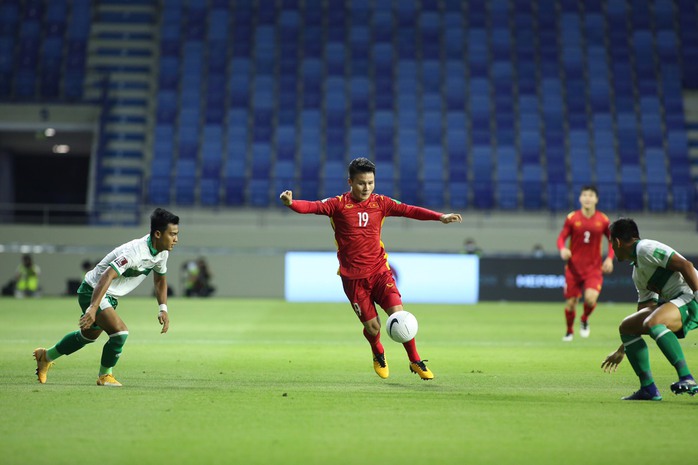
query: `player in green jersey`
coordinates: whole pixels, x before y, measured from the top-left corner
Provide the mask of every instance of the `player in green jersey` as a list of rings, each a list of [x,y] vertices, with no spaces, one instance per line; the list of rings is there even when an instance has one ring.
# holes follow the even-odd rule
[[[117,247],[104,258],[86,275],[78,291],[78,301],[83,313],[79,323],[80,329],[70,333],[49,349],[39,348],[35,349],[33,354],[37,364],[36,374],[40,383],[46,383],[47,373],[57,358],[76,352],[88,344],[96,341],[103,331],[110,337],[103,348],[97,386],[122,386],[113,376],[112,371],[120,356],[128,335],[128,328],[115,310],[118,304],[117,298],[126,295],[138,286],[153,271],[156,298],[159,305],[158,320],[162,327],[161,333],[167,333],[169,326],[169,318],[167,310],[167,282],[165,277],[169,253],[178,241],[179,217],[164,209],[158,208],[151,215],[150,233],[142,238],[136,239]]]
[[[698,391],[698,385],[689,371],[679,339],[698,326],[698,273],[691,263],[669,246],[653,240],[641,239],[637,225],[632,219],[620,218],[610,225],[610,233],[612,245],[618,260],[630,260],[633,266],[632,277],[638,292],[637,312],[630,315],[623,320],[619,329],[622,343],[618,349],[606,357],[601,366],[604,371],[614,372],[626,355],[640,382],[640,389],[622,400],[658,400],[662,399],[651,372],[648,347],[643,336],[648,334],[657,344],[664,355],[676,370],[679,378],[669,389],[676,394],[687,393],[694,396]]]

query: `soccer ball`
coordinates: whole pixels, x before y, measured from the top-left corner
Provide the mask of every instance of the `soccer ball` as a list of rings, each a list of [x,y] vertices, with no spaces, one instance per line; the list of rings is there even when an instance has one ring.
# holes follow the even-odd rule
[[[403,310],[393,313],[388,319],[386,323],[386,329],[390,338],[399,343],[404,343],[413,339],[416,335],[418,331],[418,323],[413,314]]]

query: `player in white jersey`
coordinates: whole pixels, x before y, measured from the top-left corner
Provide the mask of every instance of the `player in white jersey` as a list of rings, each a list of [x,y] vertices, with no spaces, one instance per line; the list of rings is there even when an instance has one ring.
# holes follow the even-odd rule
[[[58,357],[71,354],[96,340],[104,330],[110,337],[103,349],[97,382],[98,386],[121,386],[112,373],[128,336],[128,328],[116,312],[117,298],[126,295],[134,289],[153,271],[156,298],[159,305],[158,320],[162,327],[161,333],[167,333],[169,326],[169,320],[167,306],[167,282],[165,277],[169,253],[178,241],[179,217],[164,209],[156,208],[151,216],[150,234],[117,247],[88,272],[78,290],[78,301],[83,313],[79,323],[80,329],[70,333],[49,349],[39,348],[35,349],[33,354],[37,364],[36,374],[40,383],[45,383],[48,371]]]
[[[610,231],[612,246],[618,260],[631,260],[633,267],[632,277],[638,293],[637,311],[624,319],[619,328],[622,343],[618,349],[606,357],[601,366],[604,371],[613,373],[626,355],[640,382],[640,389],[623,400],[662,400],[661,395],[654,382],[650,367],[648,347],[642,335],[647,334],[654,339],[664,355],[676,370],[679,380],[671,385],[671,391],[677,394],[687,393],[694,396],[698,391],[698,385],[689,371],[679,340],[698,325],[698,272],[691,263],[669,246],[654,240],[640,239],[638,227],[632,219],[622,218],[611,224]]]

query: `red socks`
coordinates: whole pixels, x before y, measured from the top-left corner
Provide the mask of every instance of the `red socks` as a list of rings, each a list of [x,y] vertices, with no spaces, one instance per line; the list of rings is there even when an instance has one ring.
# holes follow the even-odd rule
[[[380,340],[380,332],[375,336],[371,336],[364,327],[363,334],[364,336],[371,346],[372,352],[375,354],[384,354],[384,348]],[[407,353],[408,357],[411,362],[416,362],[421,360],[416,348],[416,343],[414,337],[413,339],[403,344],[404,347]]]
[[[592,314],[596,307],[596,303],[592,306],[589,305],[585,303],[584,306],[583,313],[583,317],[582,315],[581,320],[584,324],[585,323],[587,322],[590,315]]]
[[[573,334],[574,332],[573,328],[574,326],[574,321],[576,316],[576,312],[573,310],[569,310],[565,309],[565,315],[567,326],[567,334]]]
[[[364,337],[365,337],[371,346],[372,352],[375,354],[384,354],[384,348],[380,340],[380,332],[375,336],[371,336],[364,327],[363,333]]]
[[[416,362],[421,360],[416,348],[416,343],[414,338],[406,343],[402,343],[407,353],[408,357],[411,362]]]

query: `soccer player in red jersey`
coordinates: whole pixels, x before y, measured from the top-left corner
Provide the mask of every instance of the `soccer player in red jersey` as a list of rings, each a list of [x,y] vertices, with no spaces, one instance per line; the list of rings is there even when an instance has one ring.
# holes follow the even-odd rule
[[[461,215],[454,213],[445,214],[419,207],[407,205],[385,196],[374,193],[376,168],[373,162],[365,158],[357,158],[351,162],[348,169],[350,190],[342,195],[318,201],[293,200],[292,191],[286,190],[279,195],[284,205],[299,213],[330,216],[338,251],[339,271],[345,293],[364,327],[363,334],[371,346],[375,371],[382,378],[389,377],[389,370],[380,336],[380,322],[375,306],[375,302],[389,315],[403,310],[401,298],[387,260],[387,254],[381,239],[381,231],[384,218],[391,216],[406,217],[419,220],[438,220],[445,224],[462,221]],[[414,338],[403,344],[410,362],[409,369],[423,380],[433,379],[434,375],[419,356]]]
[[[573,327],[576,315],[576,307],[579,297],[583,295],[584,309],[581,318],[580,336],[586,338],[590,335],[589,317],[596,307],[603,280],[603,275],[613,272],[614,251],[610,244],[609,221],[606,215],[595,209],[598,202],[598,193],[595,187],[587,185],[582,187],[579,199],[581,209],[569,213],[558,237],[557,244],[562,260],[566,261],[564,294],[567,329],[563,341],[572,342],[574,333]],[[609,242],[607,258],[602,263],[602,240],[604,236]],[[569,249],[565,243],[569,237],[570,241]]]

